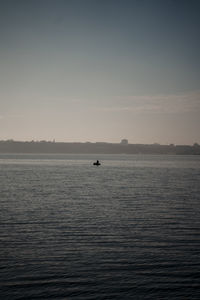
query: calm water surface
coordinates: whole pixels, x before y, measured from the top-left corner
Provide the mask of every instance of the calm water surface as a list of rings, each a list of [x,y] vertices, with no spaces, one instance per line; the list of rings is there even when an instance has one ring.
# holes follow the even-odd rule
[[[200,299],[200,157],[196,156],[102,155],[91,155],[1,155],[0,161],[0,300],[30,299],[140,299]],[[91,165],[97,158],[103,163],[99,168]]]

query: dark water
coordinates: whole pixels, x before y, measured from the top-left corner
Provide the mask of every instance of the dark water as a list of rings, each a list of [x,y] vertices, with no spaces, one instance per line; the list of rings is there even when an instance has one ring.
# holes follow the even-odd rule
[[[0,155],[0,299],[123,299],[200,299],[200,156],[130,156],[48,155]],[[92,165],[94,159],[100,159],[102,163],[101,168]]]

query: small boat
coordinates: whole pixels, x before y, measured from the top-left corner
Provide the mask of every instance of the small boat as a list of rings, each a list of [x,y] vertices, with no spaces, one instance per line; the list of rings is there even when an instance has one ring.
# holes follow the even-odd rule
[[[93,163],[93,165],[98,166],[102,165],[101,164],[98,159],[97,161]]]

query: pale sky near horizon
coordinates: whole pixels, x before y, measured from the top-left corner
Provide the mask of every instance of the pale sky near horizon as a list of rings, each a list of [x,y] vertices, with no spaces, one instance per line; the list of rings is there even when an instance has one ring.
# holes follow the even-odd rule
[[[200,1],[196,0],[49,0],[4,0],[0,1],[0,140],[12,139],[17,140],[51,140],[71,142],[100,142],[119,142],[126,137],[130,143],[191,144],[200,141]]]

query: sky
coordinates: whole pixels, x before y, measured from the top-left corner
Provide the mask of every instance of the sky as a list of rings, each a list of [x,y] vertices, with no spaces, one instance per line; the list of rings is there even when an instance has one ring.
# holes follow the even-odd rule
[[[117,143],[126,138],[131,143],[189,144],[200,143],[200,0],[45,0],[0,0],[0,140],[53,140],[67,142],[110,142]]]

